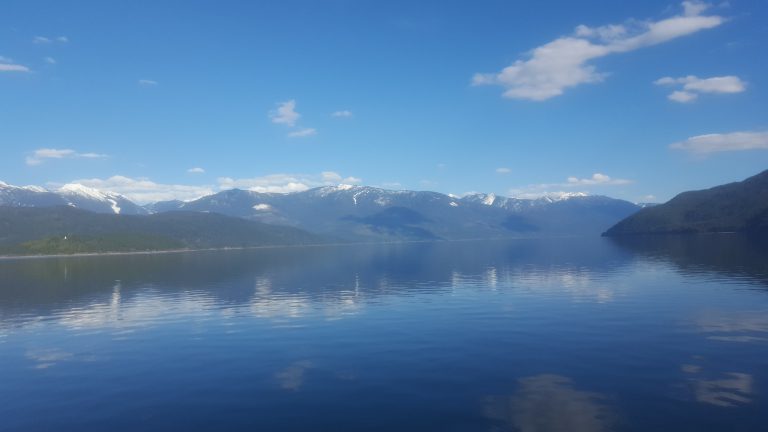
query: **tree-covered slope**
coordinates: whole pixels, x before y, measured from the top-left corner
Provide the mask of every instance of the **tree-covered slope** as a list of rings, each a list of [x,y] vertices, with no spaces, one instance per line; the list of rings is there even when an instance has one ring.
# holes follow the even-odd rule
[[[115,215],[94,213],[69,207],[29,208],[6,207],[0,206],[0,250],[4,253],[61,253],[157,250],[181,248],[206,248],[306,244],[322,242],[320,237],[295,228],[270,225],[217,214],[193,212],[171,212],[152,215]]]
[[[742,181],[719,186],[704,190],[683,192],[665,204],[643,209],[613,226],[604,235],[608,236],[646,234],[719,232],[737,232],[748,231],[761,232],[768,231],[768,170]]]

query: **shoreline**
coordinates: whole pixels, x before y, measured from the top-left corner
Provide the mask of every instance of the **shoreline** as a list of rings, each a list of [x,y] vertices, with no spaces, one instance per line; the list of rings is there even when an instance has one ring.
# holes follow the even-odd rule
[[[0,261],[36,259],[67,258],[145,255],[209,252],[267,249],[313,247],[331,246],[335,247],[342,246],[385,245],[422,243],[435,243],[481,241],[497,241],[545,239],[580,238],[584,236],[555,236],[553,237],[524,237],[486,238],[457,239],[449,240],[442,239],[377,241],[363,242],[343,242],[284,245],[243,246],[235,247],[201,248],[191,248],[163,250],[96,252],[90,252],[67,254],[20,255],[0,255]],[[601,238],[598,234],[597,238]]]

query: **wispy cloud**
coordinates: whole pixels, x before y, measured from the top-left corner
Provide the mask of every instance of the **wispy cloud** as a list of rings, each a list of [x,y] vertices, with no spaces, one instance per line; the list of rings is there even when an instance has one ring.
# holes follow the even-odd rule
[[[148,87],[160,85],[159,84],[157,81],[148,79],[141,79],[139,80],[138,81],[138,85],[141,86]]]
[[[764,150],[768,149],[768,132],[761,132],[741,131],[721,134],[709,134],[694,136],[683,141],[674,143],[670,145],[670,149],[681,150],[702,155],[711,153],[735,151],[755,150],[760,149]]]
[[[496,168],[495,172],[499,174],[507,174],[511,173],[511,169],[506,167],[499,167],[501,168]]]
[[[44,61],[49,64],[56,64],[57,62],[54,58],[50,57],[44,57]]]
[[[278,124],[282,124],[293,127],[301,116],[295,109],[296,107],[296,100],[290,100],[285,102],[279,103],[275,110],[270,111],[268,115],[272,122]]]
[[[6,57],[0,56],[0,72],[30,72],[29,68],[23,65],[19,64],[15,62],[11,59]]]
[[[69,41],[68,37],[64,36],[53,37],[39,36],[35,36],[32,40],[33,43],[37,44],[41,44],[64,43],[68,43]]]
[[[669,99],[680,103],[690,102],[698,98],[699,93],[718,93],[722,94],[737,93],[745,91],[746,87],[746,83],[736,76],[728,76],[705,78],[701,78],[692,75],[678,78],[664,77],[655,81],[654,84],[659,85],[673,86],[677,85],[681,86],[681,90],[677,90],[668,95]]]
[[[362,181],[362,179],[355,177],[350,176],[348,177],[342,177],[339,173],[332,171],[325,171],[320,174],[323,184],[360,184]]]
[[[587,178],[568,177],[567,181],[569,185],[623,185],[631,183],[631,180],[611,178],[611,177],[607,175],[599,173],[594,173],[591,177]]]
[[[108,155],[89,152],[87,153],[81,153],[71,149],[64,149],[43,148],[33,151],[31,155],[26,157],[26,164],[30,166],[39,165],[49,159],[74,159],[78,158],[91,159],[99,159],[108,157]]]
[[[510,189],[508,193],[511,197],[524,198],[557,197],[582,193],[592,187],[600,187],[626,185],[634,182],[631,180],[611,177],[601,173],[594,173],[591,177],[581,178],[574,176],[568,177],[565,182],[555,183],[545,183],[528,185],[523,187]]]
[[[301,129],[288,133],[288,137],[307,137],[312,136],[317,134],[317,130],[314,128],[301,128]]]
[[[234,179],[229,177],[223,177],[218,179],[219,187],[222,190],[237,188],[266,193],[287,193],[304,191],[314,187],[335,185],[340,184],[360,184],[362,180],[356,177],[344,177],[337,173],[332,171],[326,171],[317,175],[295,174],[272,174],[264,176],[249,178]]]
[[[659,44],[703,30],[716,27],[724,22],[724,18],[716,15],[702,16],[708,5],[698,1],[684,1],[682,5],[683,13],[658,21],[646,21],[630,20],[623,24],[614,24],[597,27],[578,26],[573,34],[559,38],[532,50],[527,59],[516,61],[511,65],[496,73],[477,73],[471,82],[475,85],[497,85],[505,88],[504,97],[537,101],[543,101],[563,94],[566,89],[587,83],[596,83],[605,79],[606,74],[598,71],[591,61],[608,55],[628,52],[641,48]]]
[[[353,116],[352,112],[348,110],[339,110],[341,111],[336,111],[331,114],[332,117],[343,118],[349,118]]]
[[[205,173],[205,169],[204,169],[200,167],[194,167],[187,170],[187,173],[194,174],[201,174]]]

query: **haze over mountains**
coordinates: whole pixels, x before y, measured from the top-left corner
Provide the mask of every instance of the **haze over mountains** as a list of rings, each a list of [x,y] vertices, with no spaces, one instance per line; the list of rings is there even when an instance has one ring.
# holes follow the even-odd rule
[[[379,189],[373,187],[344,185],[323,187],[288,194],[262,193],[237,189],[228,190],[187,202],[177,201],[158,202],[142,207],[119,195],[77,185],[67,185],[56,191],[48,191],[38,187],[19,187],[2,184],[0,188],[0,205],[20,207],[48,207],[64,205],[100,213],[128,215],[142,215],[174,211],[216,213],[268,224],[295,227],[338,241],[458,239],[553,235],[597,235],[618,221],[640,209],[638,205],[622,200],[576,193],[553,198],[523,199],[501,197],[490,194],[476,194],[460,197],[435,192]]]

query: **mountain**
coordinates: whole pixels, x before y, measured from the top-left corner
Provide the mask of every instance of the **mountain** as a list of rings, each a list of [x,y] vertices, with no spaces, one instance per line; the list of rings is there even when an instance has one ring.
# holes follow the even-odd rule
[[[0,181],[0,205],[18,207],[43,207],[64,205],[68,204],[64,198],[57,194],[36,186],[24,186],[22,187],[10,185]]]
[[[119,194],[101,191],[78,184],[68,184],[57,190],[46,190],[35,186],[17,187],[1,183],[0,188],[0,206],[35,207],[68,206],[100,213],[127,215],[141,215],[179,211],[214,213],[270,224],[294,227],[342,241],[500,238],[530,236],[598,235],[623,218],[637,211],[640,207],[626,201],[577,193],[534,199],[507,198],[490,194],[476,194],[460,197],[425,191],[387,190],[373,187],[344,185],[321,187],[289,194],[265,193],[236,189],[223,191],[188,202],[178,201],[158,202],[141,207]]]
[[[643,209],[618,223],[603,234],[607,236],[650,234],[720,232],[768,232],[768,170],[742,181],[719,186],[704,190],[684,192],[675,197],[667,203]]]
[[[193,212],[171,212],[149,215],[100,214],[67,206],[32,208],[0,206],[0,250],[4,253],[59,253],[156,250],[182,248],[208,248],[308,244],[321,243],[323,238],[292,227],[274,226],[248,220],[216,214]]]
[[[68,184],[55,191],[48,190],[37,186],[29,186],[19,187],[0,182],[0,205],[15,207],[47,207],[64,205],[100,213],[123,214],[129,215],[134,214],[149,214],[148,210],[132,202],[124,196],[110,192],[105,192],[78,184]]]
[[[65,199],[70,206],[99,213],[110,213],[127,215],[148,214],[146,209],[132,202],[124,196],[110,192],[106,192],[91,188],[78,184],[66,184],[56,192]]]
[[[164,202],[154,204],[153,210],[167,209],[219,213],[274,224],[293,226],[346,241],[404,239],[457,239],[557,235],[597,235],[616,222],[638,210],[638,206],[631,203],[606,197],[571,194],[556,198],[522,199],[499,197],[492,194],[475,194],[461,198],[434,192],[388,190],[364,186],[339,185],[322,187],[289,194],[264,193],[235,189],[221,192],[189,202]]]

